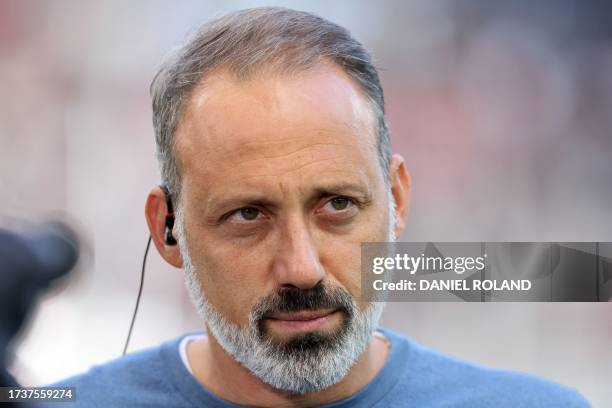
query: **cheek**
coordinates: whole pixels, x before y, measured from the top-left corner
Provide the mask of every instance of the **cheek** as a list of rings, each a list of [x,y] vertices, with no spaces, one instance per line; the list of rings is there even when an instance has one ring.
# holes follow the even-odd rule
[[[265,279],[266,262],[260,251],[238,251],[233,245],[221,244],[207,240],[200,240],[193,247],[190,254],[197,271],[204,292],[209,303],[225,318],[235,324],[244,327],[248,324],[249,313],[259,298],[265,294],[267,289]]]
[[[328,274],[328,279],[336,282],[344,288],[357,300],[361,298],[361,246],[362,242],[378,242],[387,241],[388,235],[388,225],[385,221],[385,209],[381,207],[376,209],[372,208],[370,213],[365,217],[367,221],[363,222],[360,227],[356,229],[346,236],[342,237],[330,235],[322,236],[319,246],[320,250],[320,259]]]
[[[347,242],[343,243],[337,241],[332,245],[325,246],[330,249],[321,254],[321,261],[328,275],[327,278],[332,284],[337,285],[345,289],[355,298],[359,298],[361,289],[360,254],[360,243]]]

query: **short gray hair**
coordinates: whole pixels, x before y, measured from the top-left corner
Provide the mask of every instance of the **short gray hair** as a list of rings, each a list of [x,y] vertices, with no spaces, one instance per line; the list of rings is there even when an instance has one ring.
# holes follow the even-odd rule
[[[307,69],[320,62],[327,60],[337,64],[354,82],[369,102],[376,120],[377,144],[379,161],[386,184],[388,179],[391,150],[384,106],[383,90],[370,53],[343,27],[310,13],[279,7],[261,7],[232,12],[203,24],[195,33],[162,64],[151,85],[153,120],[162,183],[166,185],[178,202],[180,196],[181,177],[174,149],[175,134],[182,111],[193,90],[211,70],[222,68],[241,79],[265,70],[271,70],[289,73]]]

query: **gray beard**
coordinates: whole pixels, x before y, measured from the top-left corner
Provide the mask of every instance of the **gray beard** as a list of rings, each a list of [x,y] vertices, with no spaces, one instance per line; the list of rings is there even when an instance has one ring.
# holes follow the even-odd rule
[[[275,343],[260,330],[261,314],[257,312],[258,306],[254,307],[249,316],[249,323],[247,327],[241,327],[225,319],[207,300],[197,274],[197,270],[190,258],[184,230],[184,219],[181,205],[177,212],[177,228],[178,242],[182,257],[186,283],[192,300],[199,314],[207,324],[209,330],[225,351],[257,377],[274,388],[294,394],[303,394],[322,390],[340,381],[346,375],[370,342],[385,306],[385,302],[370,302],[362,313],[352,296],[342,289],[346,312],[344,326],[333,335],[317,339],[315,346],[290,348],[283,344]],[[395,241],[394,230],[395,224],[393,199],[389,191],[389,242]]]

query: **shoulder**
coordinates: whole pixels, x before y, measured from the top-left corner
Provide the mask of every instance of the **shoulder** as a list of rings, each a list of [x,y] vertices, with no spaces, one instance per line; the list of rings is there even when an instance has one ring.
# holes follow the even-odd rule
[[[168,365],[176,365],[176,361],[168,361],[168,350],[178,346],[180,338],[160,344],[161,345],[136,352],[100,365],[95,365],[85,372],[62,380],[49,386],[62,387],[74,387],[77,403],[66,406],[74,407],[143,406],[164,406],[168,403],[178,402],[170,396],[177,394],[168,378],[167,372],[177,368]],[[59,408],[54,402],[53,406]]]
[[[589,403],[575,390],[535,376],[519,372],[488,368],[440,353],[423,346],[410,339],[385,329],[384,333],[392,338],[392,344],[402,344],[401,348],[407,351],[400,356],[408,361],[400,375],[396,390],[401,394],[402,390],[417,396],[419,405],[429,405],[485,407],[493,406],[502,407],[590,407]]]

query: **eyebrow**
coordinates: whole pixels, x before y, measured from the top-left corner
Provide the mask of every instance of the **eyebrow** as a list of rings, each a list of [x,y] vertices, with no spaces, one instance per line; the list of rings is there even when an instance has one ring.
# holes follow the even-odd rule
[[[318,200],[323,197],[336,195],[353,197],[365,204],[369,203],[372,199],[372,194],[368,185],[361,182],[342,182],[340,183],[322,183],[314,187],[305,200],[309,204]],[[272,208],[279,207],[279,203],[260,193],[246,193],[242,192],[228,197],[219,199],[211,198],[205,207],[206,212],[212,216],[225,208],[229,210],[247,206],[256,206]]]
[[[314,188],[311,198],[319,198],[324,196],[337,195],[345,195],[354,197],[364,202],[368,202],[371,201],[371,193],[368,185],[360,182],[355,183],[338,183],[318,186]]]

